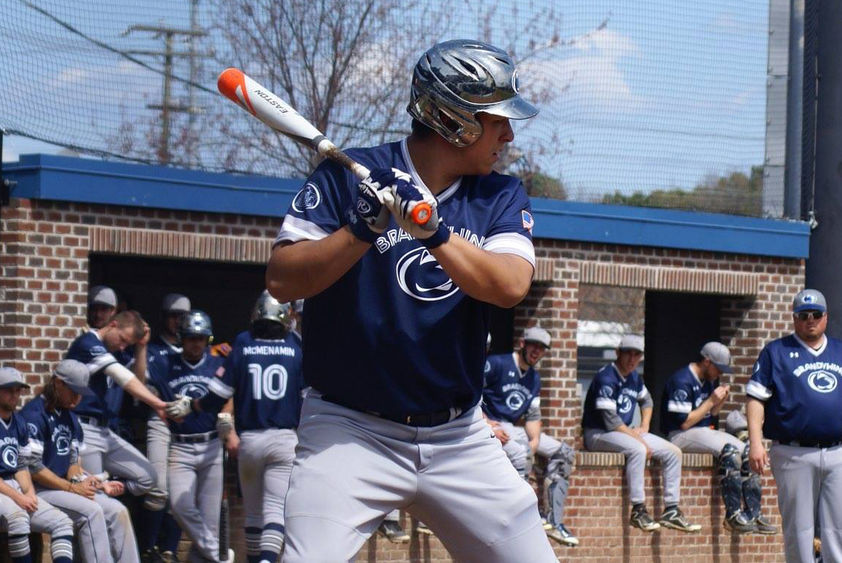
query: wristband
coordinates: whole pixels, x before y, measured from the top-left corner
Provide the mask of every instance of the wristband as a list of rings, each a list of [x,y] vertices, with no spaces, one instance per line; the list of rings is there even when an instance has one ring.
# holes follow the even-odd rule
[[[360,240],[368,244],[373,244],[380,234],[375,232],[370,229],[366,222],[361,219],[357,214],[353,206],[348,208],[346,213],[349,227],[353,235]]]
[[[421,244],[428,249],[435,249],[448,241],[451,235],[450,230],[446,225],[443,220],[440,220],[436,231],[429,237],[425,239],[420,239]]]

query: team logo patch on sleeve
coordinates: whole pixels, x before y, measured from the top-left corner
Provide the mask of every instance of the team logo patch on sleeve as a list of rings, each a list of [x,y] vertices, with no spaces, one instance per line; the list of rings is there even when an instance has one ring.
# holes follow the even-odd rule
[[[308,182],[296,195],[292,202],[292,208],[297,212],[301,213],[306,210],[315,209],[321,202],[321,195],[317,186],[313,182]]]
[[[522,220],[523,228],[531,232],[534,225],[534,219],[531,213],[526,210],[522,210],[521,215],[522,213]]]

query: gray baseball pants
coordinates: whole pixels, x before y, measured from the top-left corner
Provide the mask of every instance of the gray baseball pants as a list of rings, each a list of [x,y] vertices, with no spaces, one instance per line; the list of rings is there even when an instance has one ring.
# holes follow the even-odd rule
[[[817,523],[816,513],[819,519],[823,562],[842,563],[842,445],[824,449],[781,445],[774,443],[769,452],[771,469],[778,488],[778,505],[782,518],[786,563],[813,562],[813,540]]]
[[[168,465],[170,438],[169,426],[156,415],[152,415],[147,422],[146,447],[146,457],[154,469],[156,476],[156,488],[162,491],[168,491]],[[163,510],[166,505],[166,497],[162,498],[150,494],[144,501],[145,507],[150,510]]]
[[[644,474],[646,462],[646,449],[638,440],[624,433],[616,431],[606,432],[596,429],[584,429],[584,443],[587,450],[619,452],[626,456],[626,477],[631,504],[645,503]],[[665,505],[678,504],[680,499],[680,485],[682,461],[681,450],[675,445],[651,433],[644,433],[642,438],[652,452],[652,457],[660,461],[663,468],[664,480],[664,489],[663,496]]]
[[[31,514],[22,508],[10,498],[0,493],[0,530],[6,530],[10,536],[20,536],[25,538],[25,545],[8,545],[9,552],[12,557],[18,557],[29,553],[28,536],[30,532],[46,533],[51,536],[51,554],[53,559],[60,557],[73,558],[73,547],[71,541],[73,534],[73,524],[69,517],[60,510],[54,507],[46,500],[39,498],[37,510]],[[4,479],[5,483],[21,493],[20,484],[14,479]]]
[[[219,521],[223,482],[222,447],[218,437],[206,442],[191,444],[172,442],[170,446],[168,471],[169,497],[172,514],[184,532],[188,534],[193,543],[190,553],[190,561],[219,561]]]
[[[400,507],[429,525],[455,560],[462,562],[503,563],[537,563],[557,561],[541,523],[535,493],[513,468],[477,407],[454,420],[436,427],[418,428],[404,425],[327,402],[310,393],[304,400],[299,429],[299,441],[285,506],[286,540],[283,559],[285,563],[324,561],[350,561],[388,513]]]
[[[84,446],[81,452],[81,459],[82,465],[89,474],[96,474],[106,470],[112,475],[125,479],[126,490],[134,496],[138,496],[150,493],[162,493],[155,486],[157,479],[155,470],[146,458],[133,446],[106,427],[97,426],[80,421],[84,434]]]
[[[746,444],[733,435],[726,432],[706,427],[695,427],[687,430],[670,433],[669,440],[683,451],[690,452],[709,453],[718,457],[721,453],[726,444],[730,444],[737,448],[738,452],[742,452]]]
[[[266,528],[267,524],[284,525],[284,503],[287,492],[298,439],[295,431],[290,429],[265,429],[243,432],[240,437],[241,441],[238,454],[238,470],[245,512],[244,526],[248,528],[258,528],[262,530],[259,550],[254,555],[262,551],[279,551],[284,538],[276,527]]]
[[[80,495],[64,491],[38,488],[37,496],[47,501],[70,517],[77,532],[79,550],[83,561],[95,563],[103,562],[130,563],[139,563],[139,558],[137,545],[128,510],[121,502],[102,493],[96,494],[93,501]]]

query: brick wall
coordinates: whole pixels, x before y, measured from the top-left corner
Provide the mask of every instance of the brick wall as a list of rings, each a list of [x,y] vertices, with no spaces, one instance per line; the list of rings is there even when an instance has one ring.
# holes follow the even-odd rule
[[[264,263],[279,221],[265,218],[14,199],[9,207],[0,208],[0,362],[20,368],[31,384],[38,384],[84,325],[90,253],[195,259],[224,262]],[[653,290],[721,295],[721,332],[733,353],[736,370],[732,399],[722,412],[740,407],[750,367],[764,343],[789,331],[789,301],[804,281],[804,261],[706,252],[542,240],[536,242],[537,268],[532,291],[514,313],[518,328],[538,320],[553,336],[553,348],[542,362],[544,421],[547,431],[581,448],[580,409],[576,388],[576,335],[579,284],[613,285]],[[579,466],[571,482],[568,523],[583,542],[577,549],[556,549],[560,557],[605,561],[687,560],[769,561],[782,560],[781,536],[736,538],[721,529],[722,511],[711,466],[690,467],[685,471],[682,493],[687,514],[704,526],[702,533],[690,536],[671,531],[648,534],[627,527],[628,504],[620,466],[609,462],[597,463],[580,453]],[[407,548],[396,548],[381,538],[373,537],[359,555],[363,561],[449,561],[438,540],[415,536]],[[779,524],[772,481],[766,477],[766,501],[772,521]],[[648,475],[650,486],[661,478],[656,467]],[[660,485],[648,493],[657,505]],[[242,550],[241,535],[237,530],[235,547]]]

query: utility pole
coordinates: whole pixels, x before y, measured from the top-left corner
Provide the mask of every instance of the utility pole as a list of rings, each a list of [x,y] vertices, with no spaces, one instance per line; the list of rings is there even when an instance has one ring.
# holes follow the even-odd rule
[[[162,56],[164,60],[164,70],[162,100],[161,104],[148,104],[147,108],[161,110],[161,134],[157,154],[159,163],[168,164],[171,159],[170,147],[171,127],[171,112],[185,112],[189,114],[191,127],[194,122],[194,116],[202,110],[195,105],[193,86],[189,85],[189,104],[172,102],[172,82],[174,58],[179,57],[187,57],[190,62],[190,81],[195,84],[197,73],[196,57],[210,57],[212,53],[198,53],[193,45],[196,38],[206,36],[208,33],[196,26],[196,7],[198,0],[191,0],[191,29],[187,29],[164,26],[140,25],[131,25],[124,34],[135,32],[147,32],[154,33],[156,38],[164,38],[164,51],[144,50],[131,50],[126,52],[132,54],[154,56]],[[176,36],[188,37],[189,44],[189,51],[176,51],[174,45]]]

